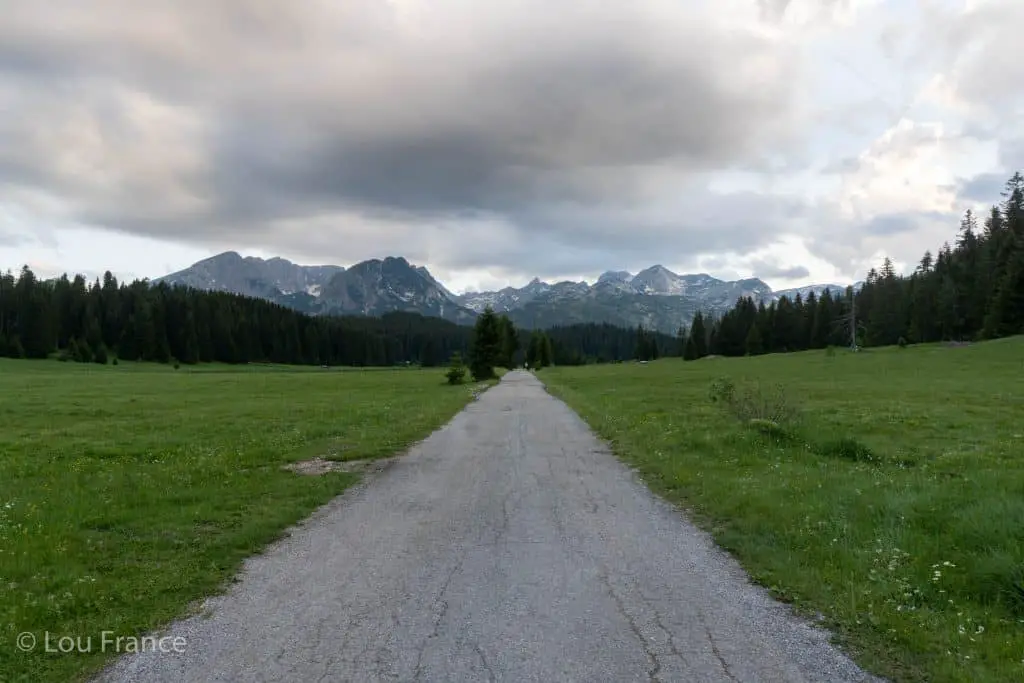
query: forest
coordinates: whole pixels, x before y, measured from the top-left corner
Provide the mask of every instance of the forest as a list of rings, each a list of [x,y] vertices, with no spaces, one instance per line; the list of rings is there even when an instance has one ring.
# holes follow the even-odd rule
[[[454,353],[468,354],[472,344],[473,328],[413,313],[397,312],[378,317],[352,316],[310,316],[262,299],[140,281],[121,283],[109,272],[89,284],[82,275],[42,281],[26,266],[16,278],[12,273],[0,274],[0,356],[41,359],[53,356],[66,361],[105,363],[123,360],[189,364],[215,362],[236,364],[254,362],[359,366],[388,366],[410,364],[437,366],[447,363]],[[636,331],[607,325],[580,324],[548,331],[553,363],[562,365],[632,359],[637,351]],[[516,364],[523,363],[532,338],[532,331],[518,330]],[[664,349],[677,343],[671,336],[655,336]]]
[[[935,253],[925,252],[913,273],[899,276],[887,257],[879,269],[870,269],[860,290],[826,291],[820,296],[783,298],[766,306],[744,297],[726,314],[714,318],[698,313],[685,335],[684,359],[694,359],[709,355],[736,356],[826,348],[830,346],[866,347],[947,341],[962,342],[1024,334],[1024,177],[1018,171],[1006,184],[1001,203],[992,207],[979,226],[978,219],[970,209],[964,215],[954,245],[947,242]]]

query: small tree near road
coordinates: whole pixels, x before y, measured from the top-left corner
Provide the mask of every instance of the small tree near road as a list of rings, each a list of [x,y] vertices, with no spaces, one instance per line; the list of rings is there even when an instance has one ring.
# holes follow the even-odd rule
[[[461,356],[460,352],[455,352],[451,358],[449,367],[446,373],[447,382],[451,385],[457,385],[463,383],[466,373],[466,369]]]
[[[531,335],[530,341],[526,353],[526,358],[529,368],[535,370],[552,365],[554,356],[552,344],[550,338],[543,332],[534,330]]]
[[[514,325],[507,315],[503,315],[499,317],[499,327],[501,331],[502,345],[500,362],[501,366],[510,370],[514,368],[514,359],[517,351],[519,350],[518,333]]]
[[[478,318],[474,330],[470,353],[470,371],[475,381],[491,379],[495,377],[495,367],[500,365],[503,347],[503,341],[502,328],[498,318],[489,305]]]

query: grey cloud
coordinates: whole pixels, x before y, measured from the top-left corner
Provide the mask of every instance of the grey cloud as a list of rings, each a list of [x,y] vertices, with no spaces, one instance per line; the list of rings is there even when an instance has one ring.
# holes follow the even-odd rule
[[[872,236],[895,235],[916,230],[922,220],[928,219],[941,221],[946,218],[947,214],[921,212],[912,214],[883,214],[872,218],[864,224],[862,230],[864,234]]]
[[[970,202],[988,204],[998,204],[1009,177],[1018,170],[1024,170],[1024,137],[1015,137],[1007,139],[1000,140],[998,148],[998,161],[1005,171],[997,172],[986,172],[967,178],[959,178],[954,188],[957,198],[963,202]]]
[[[957,212],[917,211],[902,213],[885,213],[874,217],[865,223],[840,216],[833,209],[819,208],[813,220],[826,228],[805,233],[805,244],[810,253],[833,264],[845,278],[861,279],[868,268],[879,265],[881,259],[873,260],[866,259],[867,255],[882,252],[899,262],[916,264],[926,250],[936,251],[944,241],[953,239],[958,230],[960,216]]]
[[[363,245],[400,242],[410,255],[427,254],[446,265],[510,267],[539,259],[565,271],[610,250],[646,255],[659,246],[688,254],[769,241],[792,209],[755,196],[705,199],[695,184],[705,171],[751,160],[786,137],[800,71],[795,52],[782,43],[725,26],[713,16],[714,4],[682,6],[650,0],[596,9],[588,2],[567,2],[555,12],[537,0],[483,4],[460,0],[443,3],[358,1],[295,6],[267,1],[160,2],[141,7],[126,0],[107,0],[84,6],[68,1],[44,10],[25,2],[7,10],[0,28],[0,103],[15,114],[0,124],[0,178],[61,196],[74,220],[137,234],[221,243],[229,240],[302,250],[356,240]],[[510,247],[500,251],[465,246],[488,241],[487,228],[458,240],[429,226],[458,223],[504,226]],[[666,167],[675,173],[675,185],[658,180]],[[543,254],[523,243],[551,245]],[[691,205],[671,200],[685,193]]]
[[[749,264],[755,276],[764,279],[775,279],[794,280],[808,277],[810,273],[809,269],[804,266],[781,266],[777,263],[761,259],[757,259]]]
[[[831,13],[838,9],[846,9],[849,5],[849,0],[756,0],[762,19],[773,22],[779,22],[784,18],[790,6],[795,4],[804,6],[808,9],[822,13],[827,17],[831,17]]]
[[[955,22],[949,22],[945,30],[944,42],[954,57],[953,82],[959,95],[969,102],[988,108],[1001,119],[1017,123],[1019,106],[1024,99],[1024,64],[1020,58],[1019,43],[1019,26],[1024,24],[1024,4],[1016,0],[990,0],[975,5]]]
[[[1009,169],[1010,173],[1024,169],[1024,136],[1007,140],[1001,140],[999,148],[999,162],[1005,169]]]
[[[956,190],[959,199],[974,202],[995,204],[999,201],[1000,192],[1005,185],[1007,178],[1006,174],[1000,173],[984,173],[973,177],[959,180]]]
[[[520,272],[591,272],[597,263],[693,263],[712,251],[748,253],[819,218],[798,199],[706,191],[708,173],[716,169],[792,170],[795,103],[804,76],[792,45],[723,25],[713,0],[700,4],[641,0],[594,9],[595,3],[570,0],[554,11],[538,0],[519,2],[347,0],[343,3],[222,0],[140,3],[123,0],[97,0],[85,6],[68,0],[56,4],[15,3],[0,24],[0,110],[13,114],[0,118],[0,179],[59,196],[73,220],[131,233],[310,254],[341,262],[393,252],[447,268],[488,268]],[[782,19],[790,0],[758,0],[765,17]],[[868,226],[870,235],[900,233],[899,221],[893,217]],[[803,0],[825,9],[840,7],[840,0]]]
[[[826,165],[822,169],[822,173],[829,174],[836,174],[841,175],[854,173],[861,169],[862,165],[861,159],[857,157],[848,157],[842,158]]]
[[[0,247],[17,247],[32,244],[36,240],[28,236],[18,233],[5,231],[2,225],[0,228]]]
[[[783,17],[788,6],[791,0],[758,0],[758,3],[762,18],[774,21],[778,21]]]

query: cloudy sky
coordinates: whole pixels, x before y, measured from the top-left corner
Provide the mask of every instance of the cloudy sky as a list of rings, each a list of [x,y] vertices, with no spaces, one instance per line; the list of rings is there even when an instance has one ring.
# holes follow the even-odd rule
[[[680,272],[760,276],[775,287],[858,279],[886,253],[905,266],[955,235],[961,211],[998,202],[1001,185],[1024,161],[1024,48],[1018,48],[1024,1],[1008,0],[560,0],[557,6],[538,0],[318,0],[290,3],[273,0],[51,0],[45,3],[0,0],[0,269],[30,264],[41,274],[112,271],[123,277],[156,277],[221,251],[347,265],[367,258],[400,255],[425,266],[455,291],[525,283],[530,277],[592,279],[606,269],[636,270],[658,262]]]

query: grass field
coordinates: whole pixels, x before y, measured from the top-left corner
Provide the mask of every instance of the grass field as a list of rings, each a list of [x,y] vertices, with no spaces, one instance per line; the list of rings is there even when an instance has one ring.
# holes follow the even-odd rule
[[[653,488],[682,505],[763,584],[781,598],[835,630],[844,646],[866,667],[899,681],[1024,681],[1024,337],[961,347],[935,346],[807,353],[731,359],[711,358],[689,363],[667,358],[653,363],[549,369],[539,373],[549,389],[576,409]],[[758,389],[775,404],[770,387],[782,385],[787,404],[799,407],[802,416],[790,426],[779,430],[764,422],[743,422],[721,402],[710,401],[709,387],[720,378],[730,378],[739,392]]]
[[[339,472],[307,477],[282,470],[283,464],[327,453],[338,459],[370,458],[394,454],[446,422],[469,400],[471,386],[446,387],[442,370],[324,370],[319,368],[209,367],[176,370],[163,366],[124,363],[113,367],[0,359],[0,682],[77,680],[104,664],[100,634],[139,635],[182,614],[195,601],[220,589],[249,556],[355,481],[355,476]],[[43,653],[46,631],[53,636],[92,637],[92,654]],[[16,638],[29,631],[38,639],[33,652],[20,652]]]

